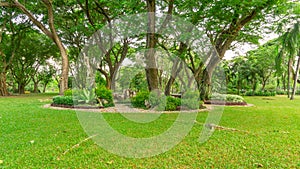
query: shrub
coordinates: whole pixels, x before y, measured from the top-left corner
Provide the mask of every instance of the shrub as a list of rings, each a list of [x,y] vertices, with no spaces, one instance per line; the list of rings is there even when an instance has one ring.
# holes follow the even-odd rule
[[[170,97],[172,96],[167,96],[167,103],[165,107],[165,110],[168,111],[173,111],[177,110],[177,107],[181,105],[181,100],[180,98]]]
[[[197,92],[186,92],[183,96],[185,97],[182,99],[170,96],[160,95],[159,96],[154,92],[150,93],[147,91],[138,92],[136,96],[131,98],[131,102],[133,107],[142,108],[149,108],[150,104],[153,109],[153,107],[157,110],[162,111],[164,110],[169,111],[173,111],[177,110],[179,106],[190,109],[197,109],[204,103],[200,101],[199,101]],[[149,102],[149,107],[145,104],[145,103]]]
[[[131,102],[133,107],[142,108],[147,108],[145,104],[145,101],[148,100],[149,100],[149,92],[147,91],[142,91],[138,93],[137,94],[137,95],[131,98]]]
[[[56,96],[54,97],[53,98],[53,102],[54,104],[63,105],[68,105],[72,106],[77,104],[77,101],[72,99],[74,98],[71,96]]]
[[[151,92],[149,95],[149,103],[151,107],[151,108],[155,108],[155,110],[161,111],[165,110],[167,100],[166,102],[166,96],[164,94],[156,92]]]
[[[184,93],[183,93],[181,101],[181,106],[189,109],[198,109],[199,107],[199,92],[195,91],[188,91]]]
[[[226,95],[224,94],[220,94],[216,93],[212,95],[208,98],[212,100],[216,100],[225,101],[226,99]]]
[[[99,85],[95,90],[96,95],[101,101],[103,106],[106,107],[113,107],[114,105],[112,93],[112,91],[108,89],[104,86],[103,85]]]
[[[286,95],[288,93],[286,91],[282,90],[278,90],[277,89],[276,94],[281,95]]]
[[[276,86],[274,85],[268,85],[266,86],[265,87],[265,91],[272,92],[276,91]]]
[[[96,99],[97,97],[94,90],[83,89],[79,94],[79,97],[82,101],[83,99],[85,103],[88,104],[94,104],[96,103]]]
[[[72,96],[73,95],[73,91],[70,89],[68,89],[64,91],[64,96]]]
[[[251,91],[247,91],[245,94],[245,96],[275,96],[276,94],[276,92],[275,91],[269,92],[271,91],[261,91],[255,92]]]
[[[229,102],[245,102],[243,97],[238,95],[232,95],[228,94],[227,96],[226,94],[226,101]]]
[[[213,100],[217,100],[229,102],[237,102],[235,103],[241,102],[245,102],[243,97],[238,95],[226,94],[228,95],[224,94],[215,94],[210,98]]]

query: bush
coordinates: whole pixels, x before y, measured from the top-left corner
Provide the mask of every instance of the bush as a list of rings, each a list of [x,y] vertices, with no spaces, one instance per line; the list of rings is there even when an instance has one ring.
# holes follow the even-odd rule
[[[54,97],[53,98],[53,102],[54,104],[63,105],[68,105],[72,106],[77,104],[77,101],[72,99],[74,98],[71,96],[56,96]]]
[[[64,91],[64,96],[72,96],[73,95],[73,91],[70,89],[68,89]]]
[[[240,103],[241,102],[245,102],[243,97],[238,95],[226,94],[228,95],[224,94],[214,94],[213,97],[211,97],[212,100],[216,100],[230,102]]]
[[[278,95],[286,95],[288,93],[286,91],[282,90],[277,90],[276,93]]]
[[[96,95],[101,101],[103,106],[106,107],[113,107],[114,105],[112,93],[112,91],[108,89],[104,86],[103,85],[99,85],[96,89],[95,91]]]
[[[180,105],[184,108],[193,109],[197,109],[204,103],[198,100],[199,96],[197,92],[187,92],[183,95],[184,99],[177,98],[175,97],[162,95],[158,96],[155,92],[150,93],[147,91],[138,92],[136,96],[131,98],[131,102],[133,107],[141,108],[146,109],[144,108],[149,108],[150,106],[155,108],[155,110],[164,111],[162,110],[169,111],[173,111],[177,110]],[[149,105],[146,105],[148,101]]]
[[[276,94],[276,93],[274,90],[273,92],[267,91],[261,91],[255,92],[251,91],[247,91],[245,94],[245,96],[275,96]]]
[[[177,110],[177,107],[181,105],[181,100],[180,98],[170,97],[172,96],[167,96],[167,103],[165,107],[165,110],[168,111],[173,111]]]
[[[245,102],[243,97],[238,95],[232,95],[228,94],[227,96],[226,94],[226,101],[229,102]]]
[[[145,101],[148,100],[149,100],[149,92],[147,91],[142,91],[138,93],[137,94],[137,95],[131,98],[131,102],[133,107],[142,108],[147,108],[146,104],[145,106]]]
[[[164,94],[156,92],[151,92],[149,95],[149,103],[151,107],[151,108],[155,108],[155,110],[161,111],[165,110],[167,100],[166,102],[166,96]]]
[[[182,96],[181,102],[181,106],[186,108],[194,110],[194,109],[198,109],[199,107],[199,92],[195,91],[189,91],[185,92]]]
[[[97,97],[94,90],[83,89],[83,91],[82,89],[79,93],[79,97],[81,101],[82,100],[87,104],[92,104],[92,105],[96,103],[96,99]]]
[[[275,92],[276,90],[276,86],[274,85],[269,85],[265,86],[265,91],[271,92]]]

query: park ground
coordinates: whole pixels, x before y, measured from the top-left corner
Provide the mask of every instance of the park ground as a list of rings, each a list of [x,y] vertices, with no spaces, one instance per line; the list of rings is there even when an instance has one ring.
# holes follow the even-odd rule
[[[198,138],[203,126],[196,123],[191,131],[183,141],[168,152],[149,158],[137,159],[120,157],[104,150],[91,140],[80,142],[89,136],[83,130],[77,118],[76,112],[69,110],[56,110],[43,108],[43,105],[51,103],[51,99],[55,94],[34,95],[26,95],[0,98],[0,168],[300,168],[300,99],[298,95],[295,100],[291,101],[285,96],[265,97],[245,97],[246,101],[254,105],[250,107],[226,107],[219,125],[249,132],[243,132],[227,130],[216,130],[211,138],[203,144],[198,143]],[[162,132],[168,128],[176,118],[176,114],[163,114],[156,123],[142,124],[136,124],[128,121],[119,114],[107,114],[105,116],[116,130],[135,137],[145,137]],[[197,121],[204,122],[208,112],[199,112]]]

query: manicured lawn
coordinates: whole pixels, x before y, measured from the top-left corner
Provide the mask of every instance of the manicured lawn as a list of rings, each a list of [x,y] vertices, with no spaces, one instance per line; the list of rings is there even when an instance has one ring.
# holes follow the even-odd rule
[[[252,107],[226,107],[220,124],[226,127],[249,131],[249,133],[237,132],[222,130],[216,130],[210,140],[203,144],[197,142],[203,125],[195,124],[188,136],[178,145],[169,151],[160,155],[149,158],[137,159],[120,157],[107,152],[90,140],[85,142],[63,154],[67,150],[81,141],[88,137],[82,128],[77,118],[76,112],[69,110],[55,110],[42,108],[43,105],[51,102],[46,98],[52,98],[53,94],[36,95],[0,98],[0,168],[255,168],[259,167],[268,168],[300,168],[300,96],[293,101],[288,100],[285,96],[267,97],[246,97],[247,102],[256,105]],[[138,137],[145,137],[158,134],[168,128],[176,117],[176,114],[164,114],[155,122],[148,124],[136,124],[127,121],[118,114],[105,114],[105,118],[109,121],[115,129],[127,135]],[[208,114],[204,112],[198,114],[197,121],[203,122]]]

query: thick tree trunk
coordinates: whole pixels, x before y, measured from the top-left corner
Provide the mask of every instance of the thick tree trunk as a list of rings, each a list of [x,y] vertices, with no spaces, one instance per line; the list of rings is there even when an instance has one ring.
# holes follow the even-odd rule
[[[62,72],[60,80],[60,93],[58,94],[63,95],[65,90],[68,89],[68,79],[69,67],[69,63],[67,54],[66,50],[62,44],[58,45],[59,47],[59,48],[62,58]]]
[[[7,89],[6,80],[6,73],[1,73],[0,76],[0,96],[8,96],[9,94]]]
[[[220,57],[217,52],[213,50],[211,54],[211,56],[209,61],[205,69],[203,70],[202,75],[201,83],[200,88],[200,96],[201,100],[208,99],[208,97],[211,93],[211,80],[213,72],[216,67],[221,60]]]
[[[60,79],[60,95],[63,95],[64,89],[65,91],[68,87],[68,75],[69,69],[68,65],[69,63],[67,54],[66,50],[57,34],[56,29],[54,25],[54,15],[52,6],[52,2],[48,0],[43,0],[43,3],[46,5],[47,9],[49,29],[40,22],[26,7],[16,0],[14,0],[14,5],[18,8],[26,15],[27,15],[32,22],[46,35],[56,44],[60,51],[61,56],[62,60],[62,73]]]
[[[299,55],[298,58],[297,64],[296,71],[294,79],[294,83],[292,93],[290,99],[291,100],[295,99],[294,98],[294,96],[296,92],[297,86],[297,82],[299,74],[300,62],[300,49],[298,55]]]
[[[19,94],[25,94],[25,84],[21,83],[18,84],[18,88],[19,92],[18,90]]]
[[[148,31],[147,35],[146,44],[147,51],[145,52],[146,66],[146,74],[148,85],[149,90],[151,91],[157,89],[158,89],[159,86],[158,71],[156,63],[155,52],[156,43],[155,34],[155,0],[147,0],[148,18]]]

